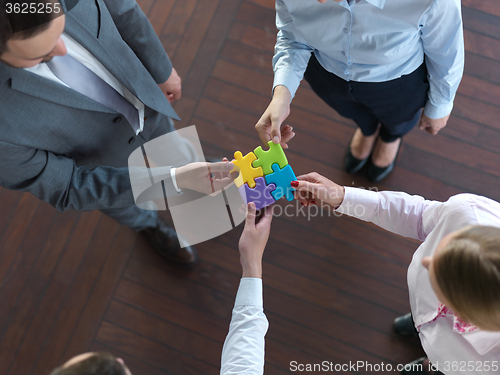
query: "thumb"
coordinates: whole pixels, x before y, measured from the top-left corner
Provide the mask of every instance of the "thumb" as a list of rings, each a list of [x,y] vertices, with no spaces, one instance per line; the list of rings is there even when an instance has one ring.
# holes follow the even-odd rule
[[[273,143],[278,144],[280,144],[281,140],[281,134],[280,130],[281,122],[274,120],[272,121],[271,130],[271,136]]]
[[[252,202],[251,202],[247,204],[247,214],[245,224],[245,229],[249,228],[247,229],[253,228],[255,227],[256,207],[254,203]]]

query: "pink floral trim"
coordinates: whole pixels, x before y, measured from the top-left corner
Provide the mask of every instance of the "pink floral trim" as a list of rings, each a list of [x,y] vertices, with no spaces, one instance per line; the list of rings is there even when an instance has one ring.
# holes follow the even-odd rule
[[[460,333],[465,333],[474,331],[478,329],[477,327],[463,320],[459,317],[449,308],[443,304],[439,303],[438,307],[437,316],[431,321],[433,322],[437,320],[438,318],[447,316],[448,315],[453,315],[453,321],[454,319],[453,328],[454,331]]]

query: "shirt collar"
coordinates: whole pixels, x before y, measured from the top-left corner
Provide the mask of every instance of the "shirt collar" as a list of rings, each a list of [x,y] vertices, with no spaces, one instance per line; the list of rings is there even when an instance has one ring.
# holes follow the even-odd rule
[[[387,0],[366,0],[366,2],[370,3],[372,5],[381,9],[383,9],[385,5],[386,1]]]

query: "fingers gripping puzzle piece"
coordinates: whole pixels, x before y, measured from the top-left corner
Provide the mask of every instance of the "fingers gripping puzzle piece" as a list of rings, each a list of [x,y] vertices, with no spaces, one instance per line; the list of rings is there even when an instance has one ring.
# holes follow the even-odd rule
[[[273,164],[272,167],[273,173],[266,175],[265,178],[267,184],[276,184],[276,189],[271,193],[275,200],[279,200],[284,195],[288,201],[292,201],[294,197],[293,190],[296,190],[291,187],[290,183],[297,180],[297,179],[290,165],[286,165],[285,167],[281,169],[278,164]]]
[[[259,210],[274,203],[275,201],[272,195],[272,191],[276,190],[276,185],[272,184],[266,185],[265,179],[263,177],[259,177],[255,179],[256,186],[252,189],[246,184],[239,187],[239,191],[243,199],[246,203],[254,202],[257,210]]]
[[[269,140],[268,145],[269,149],[268,151],[264,151],[261,146],[257,147],[254,152],[258,159],[252,162],[254,167],[262,167],[264,175],[273,173],[272,166],[273,164],[277,163],[280,168],[284,168],[288,163],[286,156],[280,144],[276,144]]]
[[[256,184],[254,180],[256,178],[264,176],[263,170],[260,166],[256,168],[252,167],[252,162],[256,160],[257,158],[253,152],[251,152],[244,156],[242,154],[239,150],[234,153],[235,160],[232,160],[236,167],[230,172],[238,171],[239,168],[239,176],[235,179],[235,183],[237,187],[241,187],[245,182],[251,188],[255,188]]]

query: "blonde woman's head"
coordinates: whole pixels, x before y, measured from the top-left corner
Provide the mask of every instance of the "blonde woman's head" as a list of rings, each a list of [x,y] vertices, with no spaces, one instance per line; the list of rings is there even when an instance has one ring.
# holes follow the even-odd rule
[[[471,226],[445,236],[438,245],[433,257],[427,257],[423,259],[422,264],[429,269],[429,275],[432,286],[439,300],[450,308],[464,320],[477,326],[481,329],[491,331],[500,331],[500,228],[485,226]]]

